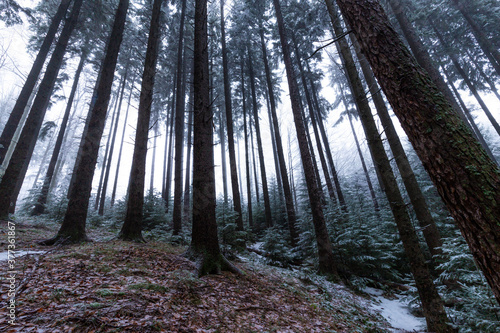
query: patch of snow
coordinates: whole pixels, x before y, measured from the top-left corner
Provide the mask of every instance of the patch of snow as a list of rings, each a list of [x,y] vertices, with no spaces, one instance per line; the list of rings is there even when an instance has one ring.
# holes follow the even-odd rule
[[[393,332],[401,332],[401,330],[413,332],[426,330],[426,323],[425,318],[418,318],[411,314],[407,304],[396,296],[396,299],[388,299],[382,296],[384,291],[373,288],[367,287],[362,290],[373,296],[373,301],[370,305],[371,308],[382,315],[394,328]]]
[[[262,250],[264,242],[257,242],[255,243],[250,245],[249,247],[256,250]]]
[[[14,258],[18,258],[26,255],[39,254],[45,253],[47,251],[32,251],[28,250],[28,251],[19,250],[17,251],[11,251],[10,253],[11,257],[10,259],[12,259],[12,255],[14,255]],[[10,252],[6,251],[4,252],[0,252],[0,261],[5,261],[9,259],[9,253]]]

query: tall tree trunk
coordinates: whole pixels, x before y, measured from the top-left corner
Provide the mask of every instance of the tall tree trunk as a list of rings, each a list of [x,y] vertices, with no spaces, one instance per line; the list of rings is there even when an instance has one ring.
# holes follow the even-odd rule
[[[258,103],[256,95],[255,79],[255,75],[253,69],[253,64],[252,55],[249,47],[247,47],[248,53],[248,62],[251,88],[253,111],[253,115],[256,135],[257,143],[257,147],[259,158],[263,192],[264,204],[266,227],[270,228],[273,224],[270,202],[265,163],[259,120],[258,109]]]
[[[153,100],[153,90],[155,81],[156,67],[159,46],[161,40],[160,23],[162,0],[154,0],[153,5],[147,47],[144,65],[139,103],[138,116],[132,165],[129,182],[126,214],[124,223],[117,238],[124,240],[140,242],[144,242],[142,235],[142,224],[145,182],[145,175],[147,148],[151,109]]]
[[[256,194],[256,199],[258,206],[260,203],[260,198],[258,182],[257,170],[256,163],[255,152],[254,141],[253,132],[254,126],[252,126],[252,119],[250,113],[249,115],[249,125],[250,137],[252,157],[253,170],[254,178],[254,182]]]
[[[158,132],[158,127],[157,120],[156,118],[154,126],[153,124],[154,130],[153,145],[152,149],[153,149],[151,164],[150,173],[150,181],[149,190],[151,194],[154,194],[154,183],[155,169],[156,151]]]
[[[478,62],[476,58],[475,60],[470,51],[471,50],[467,50],[467,54],[470,60],[474,65],[475,68],[479,73],[482,79],[489,85],[490,89],[490,90],[497,98],[500,102],[500,95],[496,87],[495,83],[484,71],[482,67]]]
[[[181,14],[180,21],[177,60],[178,75],[176,84],[177,88],[175,115],[175,157],[174,180],[174,190],[173,213],[173,235],[179,235],[182,229],[182,169],[183,165],[184,137],[185,90],[182,86],[185,76],[186,62],[183,57],[184,30],[184,26],[186,7],[186,0],[182,0],[181,5]]]
[[[366,55],[379,82],[423,164],[469,245],[476,261],[483,272],[497,299],[500,303],[500,245],[498,239],[500,232],[500,177],[498,167],[487,155],[470,131],[463,123],[426,73],[421,70],[394,30],[389,24],[388,18],[379,3],[365,0],[337,0],[343,14],[359,42],[362,52]]]
[[[114,180],[112,193],[111,195],[110,206],[113,207],[116,195],[118,180],[122,154],[124,141],[125,141],[125,132],[126,132],[128,116],[131,102],[131,98],[133,93],[135,81],[135,76],[130,82],[130,89],[127,103],[127,107],[125,115],[123,128],[120,142],[120,146],[118,154],[117,164],[115,174],[115,178]]]
[[[315,137],[316,144],[326,183],[330,198],[334,202],[336,202],[336,198],[333,186],[324,154],[323,146],[321,142],[315,115],[315,111],[313,105],[312,99],[307,85],[307,81],[305,75],[302,63],[302,59],[294,34],[292,34],[291,37],[294,47],[296,58],[304,91],[306,97],[306,101],[309,109],[309,113]],[[342,209],[347,213],[347,207],[343,205]]]
[[[355,39],[353,42],[363,74],[370,92],[385,133],[388,142],[394,157],[415,213],[430,252],[433,256],[442,254],[442,243],[441,236],[430,210],[412,169],[400,140],[392,121],[372,71],[366,59],[359,49],[359,45]]]
[[[219,134],[221,153],[221,168],[223,184],[223,196],[224,200],[223,203],[225,208],[228,203],[228,194],[227,171],[226,154],[225,133],[225,129],[224,131],[225,125],[224,113],[221,106],[219,109]]]
[[[193,84],[194,92],[194,130],[193,153],[193,187],[192,240],[187,255],[196,261],[199,276],[220,272],[222,270],[238,271],[235,267],[227,261],[221,253],[218,241],[216,216],[215,211],[216,203],[213,142],[213,114],[209,97],[210,96],[207,37],[207,0],[195,0],[194,52]]]
[[[479,45],[483,51],[485,55],[489,60],[491,64],[495,69],[496,73],[500,76],[500,53],[496,47],[492,44],[477,21],[471,15],[467,6],[464,1],[456,0],[450,0],[451,2],[461,13],[471,29]]]
[[[118,130],[119,122],[126,83],[127,82],[129,66],[130,66],[129,61],[126,65],[125,72],[123,75],[123,80],[119,98],[118,103],[116,116],[114,128],[112,134],[111,140],[106,167],[105,174],[103,182],[98,214],[103,217],[104,213],[107,189],[112,162],[113,154],[115,145],[116,135]],[[154,164],[154,157],[153,159],[153,166]],[[110,133],[111,135],[111,128]],[[155,140],[156,142],[156,135]]]
[[[286,70],[292,108],[300,153],[303,166],[305,172],[306,182],[309,198],[317,242],[319,262],[319,272],[326,274],[337,275],[336,263],[333,254],[333,249],[329,237],[321,204],[321,196],[317,181],[315,178],[311,155],[307,142],[305,126],[300,109],[300,99],[298,85],[295,79],[290,52],[289,48],[279,0],[273,0],[279,31],[281,46]]]
[[[332,177],[334,181],[339,202],[344,211],[347,212],[347,206],[344,197],[343,193],[335,166],[333,160],[333,156],[332,156],[328,138],[324,125],[317,96],[318,96],[315,86],[314,82],[310,79],[311,88],[312,86],[313,98],[316,106],[317,116],[317,121],[323,142],[325,146],[325,150]],[[307,69],[310,74],[311,71],[308,62],[306,60]]]
[[[74,182],[68,197],[69,197],[68,207],[62,225],[57,234],[54,238],[41,242],[46,245],[50,245],[60,240],[67,243],[74,243],[86,241],[87,239],[85,228],[87,213],[92,185],[92,180],[94,173],[98,154],[99,146],[104,129],[105,122],[116,65],[124,30],[127,12],[129,5],[129,0],[120,0],[116,12],[112,30],[109,39],[104,59],[102,63],[98,82],[96,83],[98,94],[89,114],[88,124],[89,125],[85,134],[82,138],[81,149],[82,153],[74,168]]]
[[[475,136],[479,141],[482,146],[485,150],[489,157],[498,165],[500,164],[493,154],[476,124],[474,119],[471,114],[470,111],[465,104],[460,94],[454,84],[449,74],[449,72],[444,66],[440,66],[441,70],[444,72],[448,82],[457,99],[460,104],[472,127]]]
[[[365,176],[368,186],[373,205],[376,212],[380,210],[378,201],[376,197],[372,182],[370,178],[368,170],[360,145],[354,126],[352,121],[352,117],[348,106],[349,106],[342,91],[342,97],[343,101],[347,114],[348,119],[355,143]]]
[[[105,149],[105,153],[102,160],[101,171],[98,187],[95,200],[94,209],[96,211],[98,211],[100,202],[104,178],[106,172],[106,168],[108,161],[108,157],[110,149],[110,144],[113,130],[118,110],[118,101],[120,93],[121,87],[124,86],[124,82],[123,77],[119,85],[117,90],[114,95],[114,100],[111,104],[112,106],[114,102],[112,117],[110,125]]]
[[[381,179],[384,185],[386,195],[398,229],[401,240],[410,264],[410,268],[416,284],[429,331],[442,332],[452,332],[453,330],[448,324],[448,319],[444,307],[444,303],[437,291],[427,265],[416,233],[414,229],[389,161],[374,119],[352,55],[346,39],[340,39],[337,44],[349,84],[354,96],[356,105],[372,157],[380,173]],[[336,35],[340,36],[343,32],[340,28],[339,16],[335,8],[329,12],[332,17],[332,22]]]
[[[183,203],[183,210],[184,220],[189,223],[190,218],[189,214],[190,210],[190,199],[191,177],[191,155],[193,128],[193,111],[191,108],[188,112],[188,120],[187,127],[188,125],[187,140],[186,167],[185,182],[184,196]],[[193,101],[192,93],[192,89],[190,89],[190,94],[189,101],[188,105],[192,105]]]
[[[7,219],[11,202],[11,197],[16,185],[18,181],[23,181],[26,171],[23,172],[23,166],[29,162],[48,106],[63,59],[69,39],[77,23],[80,10],[82,4],[82,0],[76,0],[71,11],[70,17],[65,23],[62,31],[47,67],[44,77],[40,84],[38,92],[35,98],[29,114],[26,120],[18,142],[10,160],[10,162],[0,182],[0,219]]]
[[[245,87],[244,72],[244,57],[242,52],[240,56],[241,88],[242,100],[243,122],[244,131],[245,151],[245,166],[246,172],[247,194],[247,199],[248,221],[250,229],[254,228],[253,227],[253,221],[252,202],[251,179],[251,169],[250,164],[248,134],[247,118],[246,97]]]
[[[171,191],[172,169],[173,158],[172,150],[174,137],[174,130],[175,110],[174,108],[175,104],[175,100],[176,88],[174,88],[172,100],[170,120],[169,133],[169,139],[167,159],[167,168],[166,175],[164,197],[166,214],[169,212],[170,197]],[[175,74],[179,76],[179,73]]]
[[[276,103],[272,81],[270,68],[269,68],[266,44],[264,38],[264,31],[261,25],[259,32],[266,76],[267,90],[268,90],[270,103],[271,124],[274,129],[274,134],[279,164],[279,169],[281,176],[287,214],[289,231],[291,236],[291,245],[296,246],[299,240],[296,224],[296,213],[294,203],[284,156],[284,151],[280,131],[276,109]]]
[[[50,186],[62,145],[65,136],[69,118],[72,107],[78,84],[81,73],[88,55],[88,51],[84,48],[73,80],[73,83],[70,94],[68,98],[67,104],[53,151],[44,179],[40,194],[37,199],[37,201],[31,213],[31,216],[43,214],[45,211],[45,204],[46,206]]]
[[[237,230],[244,230],[242,215],[241,200],[239,189],[234,139],[233,118],[231,95],[231,90],[227,55],[225,30],[224,11],[224,0],[220,0],[221,18],[221,37],[222,51],[223,65],[224,87],[224,94],[227,130],[228,147],[230,170],[232,193],[233,207],[237,215],[236,218]]]
[[[489,109],[482,99],[473,83],[465,72],[460,63],[457,57],[454,53],[450,51],[448,43],[445,40],[442,35],[432,22],[431,23],[432,27],[442,45],[457,71],[464,81],[468,87],[471,92],[474,96],[488,118],[499,136],[500,134],[500,126],[496,120],[491,113]]]
[[[37,81],[54,39],[61,21],[65,16],[71,0],[62,0],[55,14],[52,19],[45,37],[41,45],[35,60],[18,97],[12,112],[11,112],[0,137],[0,165],[2,164],[8,149],[11,143],[17,128],[20,124],[25,109],[29,103],[30,97],[36,85]]]
[[[388,0],[388,1],[403,32],[404,36],[408,43],[417,61],[429,74],[431,78],[441,91],[457,113],[468,126],[468,122],[463,112],[457,103],[449,87],[445,82],[437,67],[436,68],[427,49],[419,37],[417,33],[408,19],[405,12],[407,10],[401,0]]]

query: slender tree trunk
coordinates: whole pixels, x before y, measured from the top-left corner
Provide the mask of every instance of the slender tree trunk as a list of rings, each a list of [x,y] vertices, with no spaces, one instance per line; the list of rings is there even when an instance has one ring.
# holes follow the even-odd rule
[[[322,167],[326,183],[330,198],[334,202],[336,202],[336,198],[333,186],[328,169],[320,137],[316,120],[315,113],[311,96],[307,85],[307,81],[305,75],[302,63],[302,59],[294,34],[292,34],[292,40],[294,47],[297,62],[304,91],[306,97],[306,101],[309,109],[309,113],[315,137],[318,153]],[[347,207],[343,206],[344,211],[347,212]]]
[[[227,55],[225,35],[224,8],[224,0],[221,0],[220,4],[221,14],[221,37],[222,51],[223,65],[224,87],[224,94],[226,118],[229,159],[231,182],[233,205],[233,207],[237,215],[236,218],[237,230],[244,230],[242,215],[241,199],[239,190],[235,148],[234,140],[233,117],[230,80]]]
[[[354,40],[355,47],[361,68],[368,86],[380,120],[384,129],[385,134],[403,181],[418,221],[430,252],[433,256],[442,254],[442,243],[441,236],[430,210],[412,169],[400,140],[392,121],[387,108],[367,60],[362,54],[359,48],[359,44]]]
[[[471,92],[474,96],[481,107],[490,121],[499,136],[500,134],[500,126],[496,120],[491,113],[489,109],[484,102],[478,92],[475,86],[469,78],[462,67],[457,57],[454,53],[449,50],[449,45],[444,39],[441,33],[437,29],[433,23],[431,22],[432,27],[442,45],[457,71],[464,81],[468,87]]]
[[[343,102],[345,106],[349,122],[354,139],[355,143],[361,162],[364,174],[367,181],[368,186],[373,205],[376,212],[380,210],[377,198],[376,197],[372,182],[370,178],[368,170],[360,145],[352,120],[352,116],[348,107],[348,104],[342,91],[342,96]]]
[[[456,114],[427,74],[420,69],[389,23],[388,19],[380,4],[371,1],[337,0],[346,21],[351,27],[379,82],[423,164],[469,245],[477,263],[483,272],[497,299],[500,303],[500,249],[498,238],[500,231],[500,192],[500,177],[497,165],[490,159],[470,131]],[[435,331],[449,331],[444,328]]]
[[[500,102],[500,95],[496,87],[495,83],[484,71],[481,66],[476,59],[475,60],[469,50],[467,50],[467,53],[470,60],[474,65],[475,69],[477,70],[484,81],[489,85],[490,89]]]
[[[344,197],[343,193],[335,166],[333,160],[333,156],[332,156],[328,138],[324,125],[322,115],[321,115],[319,103],[317,98],[318,94],[316,90],[314,82],[310,79],[311,88],[312,86],[313,98],[316,106],[317,116],[317,121],[323,142],[325,146],[325,150],[332,177],[335,185],[338,198],[341,207],[345,207],[343,212],[347,212],[347,206]],[[310,74],[311,71],[308,62],[306,60],[307,69]]]
[[[249,46],[248,49],[248,59],[251,88],[253,111],[254,122],[256,134],[258,154],[259,156],[263,191],[266,227],[270,228],[273,224],[270,202],[265,163],[259,120],[258,109],[258,104],[256,95],[255,80],[255,75],[253,69],[253,63],[252,56]]]
[[[115,173],[115,178],[114,180],[112,193],[110,202],[110,206],[113,207],[116,195],[118,181],[119,175],[119,169],[120,169],[123,146],[125,139],[125,132],[126,132],[128,116],[131,102],[131,99],[133,92],[135,81],[135,77],[131,80],[130,85],[130,89],[127,103],[127,107],[125,115],[124,122],[121,139],[117,162],[117,165]]]
[[[437,67],[434,64],[427,49],[424,45],[420,38],[405,14],[405,9],[402,0],[388,0],[388,1],[403,32],[404,36],[408,43],[417,61],[429,74],[431,78],[441,91],[457,113],[468,126],[468,122],[463,112],[457,103],[449,87],[445,82]]]
[[[241,91],[242,98],[243,120],[244,133],[245,149],[245,164],[246,172],[247,194],[247,199],[248,221],[250,229],[254,228],[253,227],[253,221],[252,202],[251,179],[251,171],[250,164],[248,134],[247,118],[246,97],[245,87],[244,72],[244,57],[241,53],[240,57]]]
[[[182,170],[183,162],[184,140],[184,135],[185,91],[182,86],[183,80],[185,74],[186,62],[183,58],[184,26],[186,7],[186,0],[182,0],[181,5],[181,11],[177,58],[177,64],[178,72],[177,81],[175,117],[175,158],[174,181],[174,190],[173,213],[173,235],[179,235],[182,229]]]
[[[124,84],[123,77],[118,88],[114,95],[114,100],[111,104],[112,106],[114,102],[114,104],[112,116],[105,149],[105,153],[101,163],[101,173],[95,200],[94,209],[96,211],[98,211],[100,202],[104,178],[106,172],[106,168],[108,161],[108,157],[110,149],[110,144],[113,130],[118,110],[118,101],[121,88]]]
[[[0,138],[0,165],[2,164],[8,149],[11,143],[17,128],[20,124],[24,111],[29,103],[30,98],[38,80],[39,76],[56,34],[59,26],[67,11],[71,0],[62,0],[55,14],[52,19],[46,35],[41,45],[35,60],[18,97],[15,105],[5,125]]]
[[[62,31],[50,60],[29,114],[26,120],[18,142],[10,160],[10,162],[0,182],[0,219],[7,219],[11,202],[11,197],[18,182],[23,180],[26,172],[23,167],[26,163],[28,165],[48,106],[63,59],[69,39],[76,25],[82,4],[82,0],[77,0],[74,4],[69,18],[65,23]]]
[[[280,131],[276,109],[276,103],[272,81],[271,72],[268,62],[267,49],[264,37],[264,31],[261,25],[259,32],[266,76],[266,80],[269,97],[271,118],[270,122],[274,130],[274,134],[279,165],[279,169],[281,176],[287,214],[289,231],[291,236],[291,245],[296,247],[299,237],[296,225],[296,213],[294,203],[284,156],[284,151]]]
[[[215,210],[216,204],[213,135],[213,114],[210,103],[207,36],[207,0],[195,0],[194,52],[194,68],[193,72],[194,94],[194,130],[193,153],[193,187],[192,240],[187,255],[196,261],[199,276],[216,273],[226,269],[235,272],[239,271],[223,257],[220,251],[217,232],[217,226]]]
[[[104,130],[105,122],[116,65],[124,30],[127,12],[129,4],[129,0],[120,0],[115,16],[113,26],[106,50],[105,56],[102,64],[98,82],[96,83],[98,94],[89,114],[88,127],[86,132],[82,139],[81,149],[82,153],[74,168],[74,182],[70,192],[68,206],[65,217],[56,237],[42,242],[44,245],[50,245],[60,240],[67,243],[74,243],[86,241],[87,239],[85,227],[90,195],[92,187],[92,180],[96,165],[100,141]]]
[[[125,220],[118,237],[120,239],[129,241],[144,242],[142,235],[142,225],[145,179],[145,175],[148,135],[149,131],[151,108],[153,100],[153,90],[155,81],[156,67],[159,46],[161,40],[160,23],[162,0],[154,0],[153,5],[146,53],[143,72],[137,122],[134,151],[128,189],[128,193],[127,206]]]
[[[50,186],[62,145],[65,136],[69,118],[72,107],[78,84],[80,76],[87,58],[88,51],[84,49],[80,59],[80,61],[74,76],[73,83],[63,118],[56,141],[49,165],[46,172],[40,195],[38,197],[37,202],[30,215],[39,215],[44,213]]]
[[[224,123],[225,125],[224,113],[221,106],[219,109],[219,134],[221,153],[221,164],[223,185],[224,207],[226,207],[228,203],[228,189],[227,174],[226,151],[225,137]]]
[[[281,46],[286,70],[292,108],[300,153],[303,166],[305,173],[307,187],[317,242],[319,262],[319,272],[326,274],[337,275],[336,263],[333,254],[333,249],[328,234],[321,204],[321,196],[317,181],[314,176],[314,171],[312,163],[311,153],[307,144],[305,125],[301,114],[300,105],[300,99],[298,85],[295,79],[289,47],[288,43],[279,0],[273,0],[279,31]]]
[[[112,134],[110,146],[109,150],[109,154],[106,165],[106,169],[104,178],[103,182],[102,191],[100,199],[99,209],[98,214],[103,217],[104,211],[105,206],[106,196],[109,179],[110,172],[111,168],[116,136],[118,130],[120,114],[121,114],[122,103],[124,95],[126,83],[128,77],[129,63],[127,63],[124,75],[118,103],[117,111],[114,128]],[[153,167],[154,165],[154,157],[153,159]],[[111,128],[110,130],[110,137],[111,135]],[[156,135],[155,137],[155,144],[156,142]],[[154,178],[152,175],[152,179]]]
[[[190,199],[191,177],[191,153],[193,129],[193,111],[190,106],[190,110],[188,112],[188,120],[187,127],[188,125],[187,140],[186,168],[185,180],[185,184],[183,204],[183,210],[184,220],[189,223],[190,217],[189,215],[190,211]],[[192,93],[192,89],[190,89],[190,96],[188,105],[192,105],[193,101]]]
[[[260,199],[257,172],[254,142],[253,134],[253,130],[254,126],[252,126],[252,119],[250,113],[249,116],[249,126],[251,145],[252,159],[253,167],[254,179],[256,194],[256,199],[258,206],[260,203]]]
[[[155,120],[154,129],[153,146],[153,150],[151,163],[150,174],[150,181],[149,190],[151,194],[154,194],[154,172],[155,168],[156,152],[158,129],[157,120]]]
[[[476,124],[474,119],[471,114],[470,111],[465,104],[460,94],[454,85],[453,81],[452,81],[448,71],[444,66],[441,66],[442,71],[444,72],[448,82],[461,106],[471,125],[475,136],[479,141],[482,146],[485,150],[489,157],[498,165],[499,165],[498,161],[493,154]]]
[[[458,0],[450,0],[451,2],[461,13],[471,29],[479,45],[499,76],[500,76],[500,53],[496,47],[492,44],[477,21],[472,16],[469,11],[467,7],[466,2]]]
[[[173,96],[171,108],[169,135],[169,141],[167,159],[168,159],[167,166],[167,171],[165,185],[165,195],[164,197],[166,214],[169,212],[169,207],[171,190],[172,172],[172,164],[173,162],[172,151],[174,136],[174,127],[175,113],[174,108],[176,99]],[[174,90],[173,95],[175,96],[176,90]],[[175,74],[179,76],[179,73]]]

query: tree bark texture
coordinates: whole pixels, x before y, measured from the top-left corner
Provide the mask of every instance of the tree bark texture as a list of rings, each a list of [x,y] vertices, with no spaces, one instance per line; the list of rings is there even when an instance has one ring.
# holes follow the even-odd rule
[[[498,167],[487,155],[470,131],[464,124],[426,73],[420,68],[388,22],[388,18],[378,2],[370,0],[337,0],[346,21],[351,27],[381,86],[401,124],[414,148],[470,247],[476,261],[483,272],[497,299],[500,303],[500,177]]]

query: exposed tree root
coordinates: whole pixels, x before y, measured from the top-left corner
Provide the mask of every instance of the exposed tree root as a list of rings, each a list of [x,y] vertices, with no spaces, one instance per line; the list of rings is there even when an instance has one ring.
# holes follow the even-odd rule
[[[244,275],[244,272],[238,268],[229,261],[220,253],[216,255],[211,254],[206,251],[194,250],[193,248],[189,248],[187,252],[183,255],[191,260],[195,262],[196,268],[198,273],[198,277],[200,277],[211,274],[219,274],[223,271],[227,271],[239,275]]]
[[[77,236],[65,235],[59,235],[59,234],[54,237],[49,239],[38,242],[39,245],[47,246],[58,245],[66,245],[83,243],[88,242],[92,242],[92,240],[85,235],[76,237]]]

